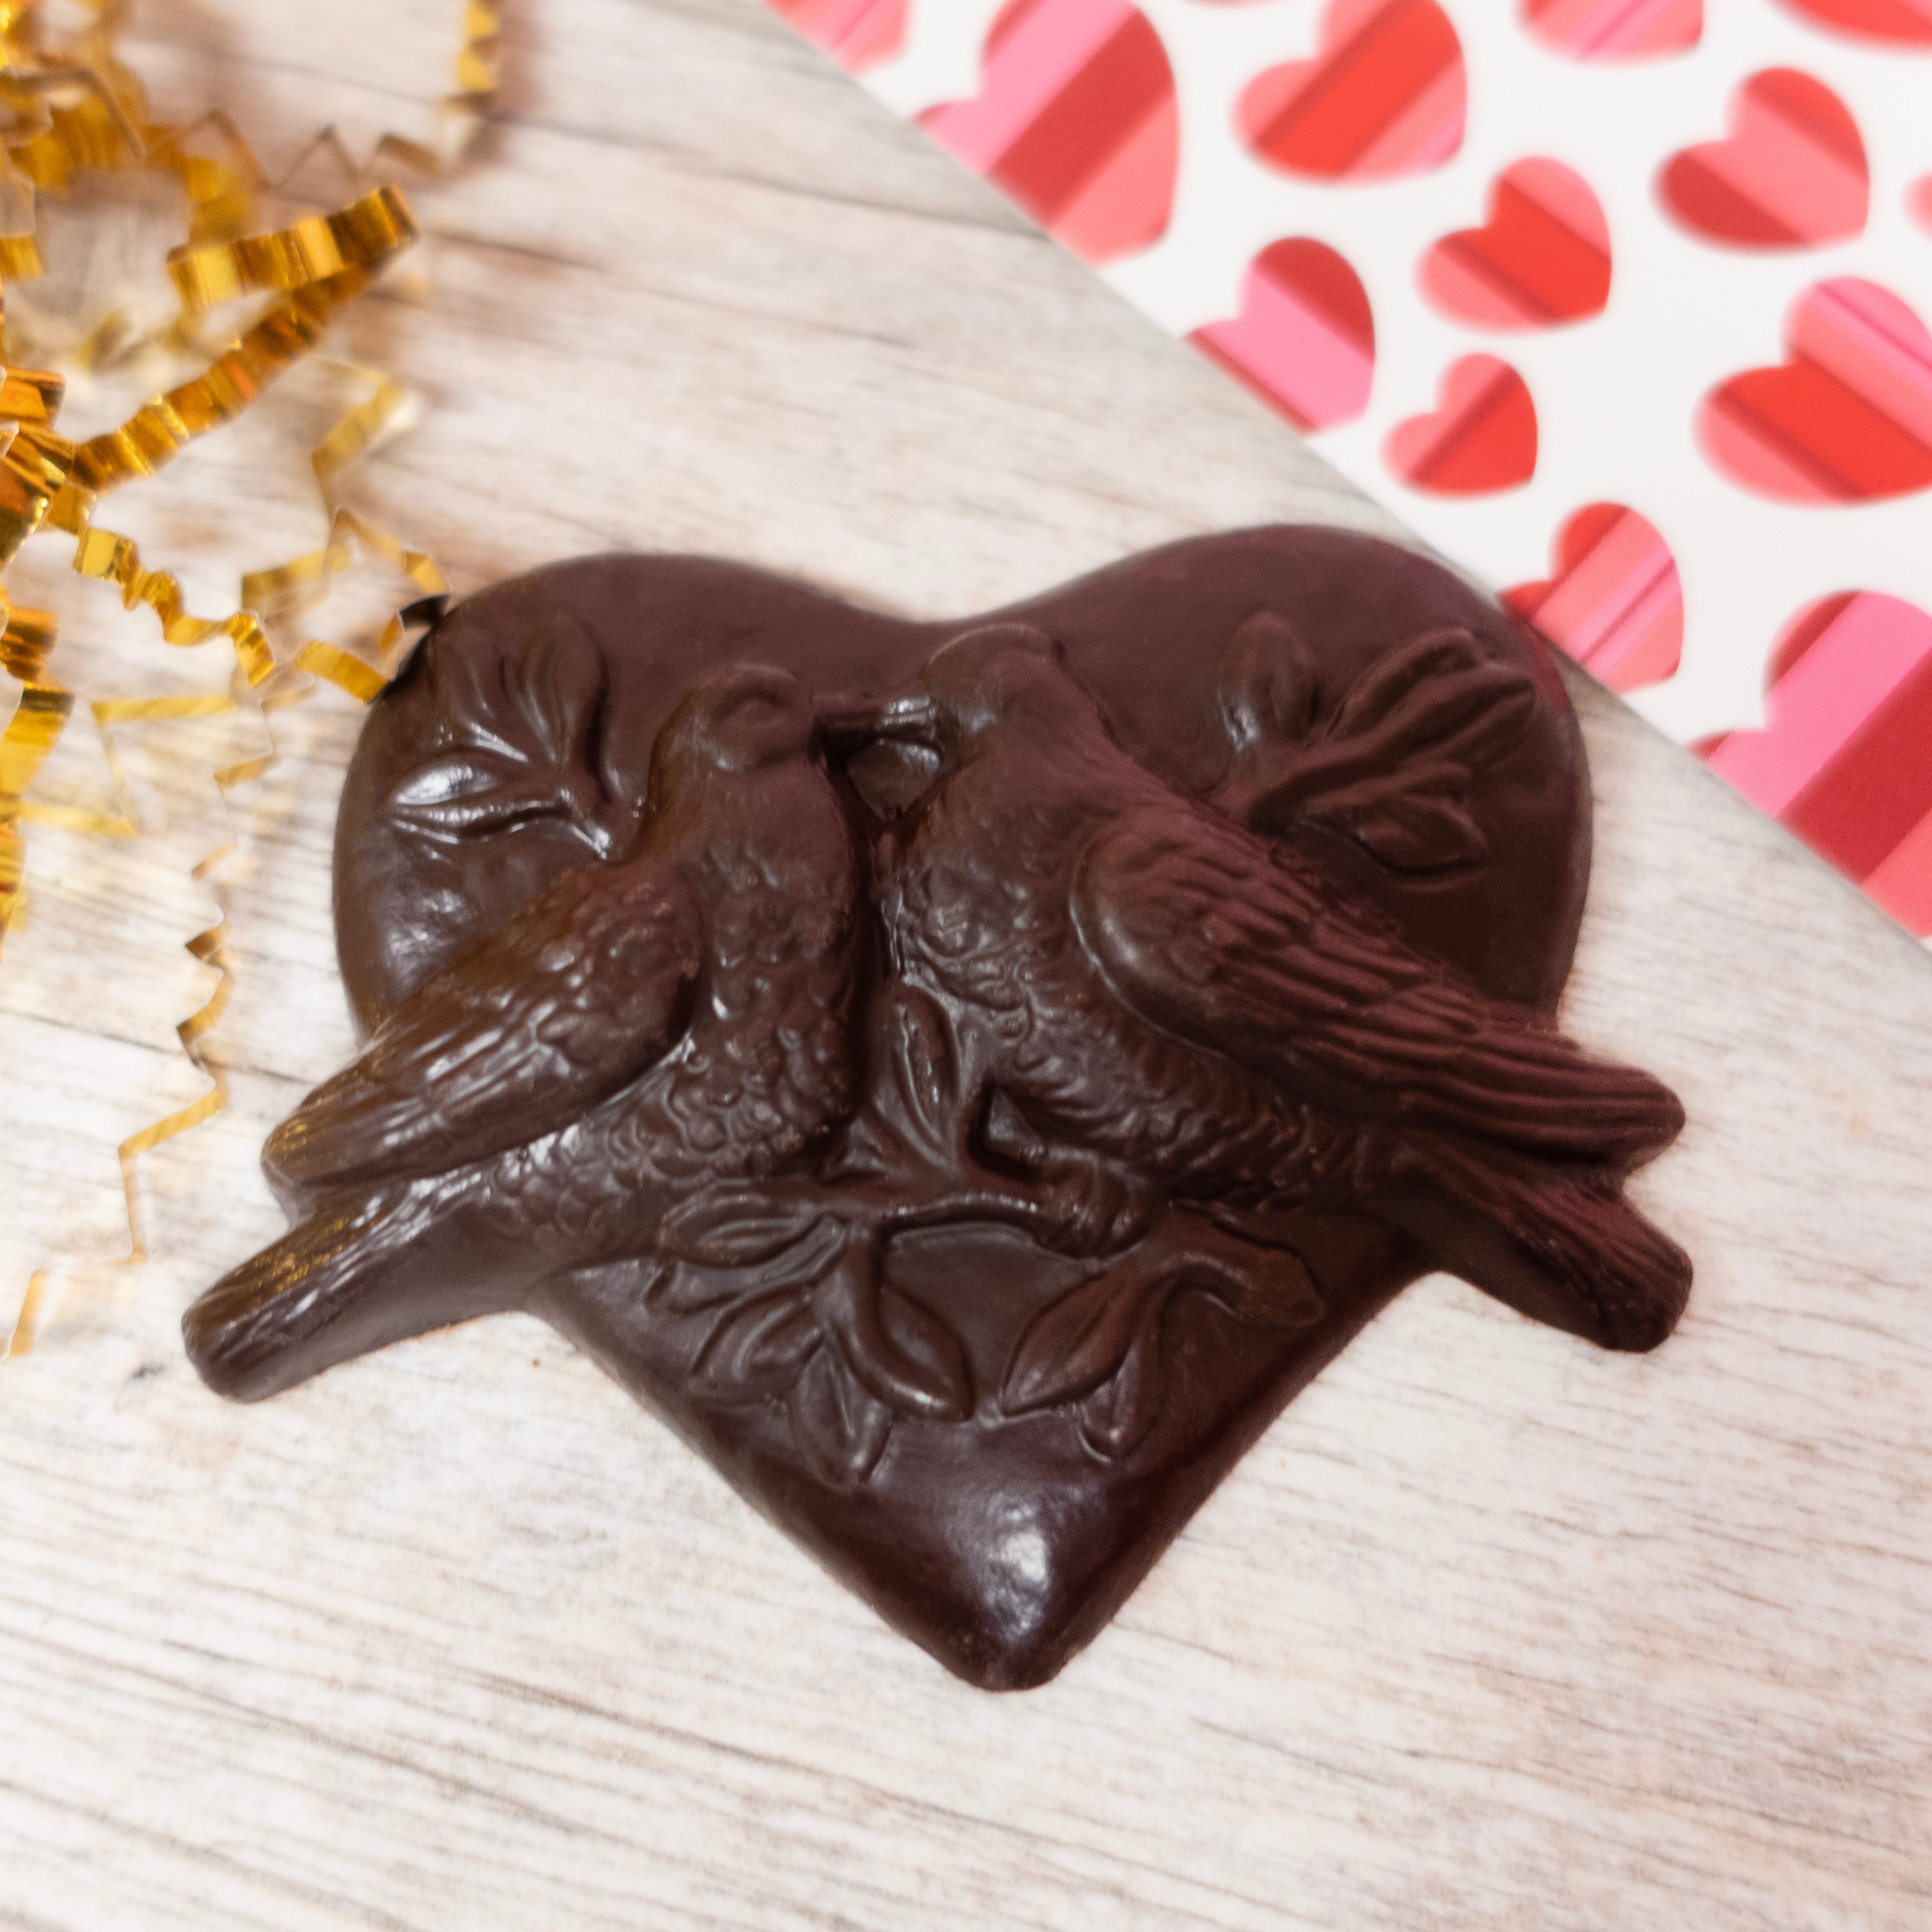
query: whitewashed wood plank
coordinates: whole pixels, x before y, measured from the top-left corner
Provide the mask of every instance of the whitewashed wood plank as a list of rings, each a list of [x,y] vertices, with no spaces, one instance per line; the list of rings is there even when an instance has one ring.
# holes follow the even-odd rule
[[[1652,1358],[1616,1360],[1527,1325],[1447,1280],[1414,1289],[1294,1404],[1096,1645],[1046,1691],[1002,1700],[965,1690],[886,1631],[547,1330],[506,1319],[391,1351],[255,1410],[215,1402],[182,1360],[174,1324],[188,1298],[278,1226],[254,1161],[262,1132],[349,1045],[329,958],[327,832],[352,716],[331,700],[278,718],[285,763],[237,797],[242,848],[220,879],[241,977],[216,1050],[235,1072],[230,1112],[152,1159],[149,1266],[112,1268],[116,1106],[188,1078],[166,1031],[204,993],[180,946],[206,909],[156,853],[130,851],[0,971],[8,1043],[70,1023],[89,1035],[33,1132],[9,1131],[8,1208],[63,1190],[95,1244],[55,1280],[34,1352],[0,1371],[0,1924],[39,1927],[1283,1927],[1614,1932],[1920,1927],[1932,1912],[1932,1328],[1926,1311],[1932,971],[1904,934],[1611,701],[1578,681],[1599,796],[1598,865],[1568,1021],[1679,1086],[1693,1126],[1640,1191],[1697,1256],[1700,1286],[1681,1333]],[[436,256],[430,302],[365,304],[340,346],[400,368],[432,404],[421,428],[365,466],[353,500],[442,556],[458,587],[578,550],[639,543],[736,553],[921,613],[982,608],[1169,536],[1285,515],[1388,526],[1239,392],[1130,314],[1078,268],[748,2],[512,8],[506,119],[477,169],[420,199]],[[136,50],[170,114],[248,92],[284,157],[325,113],[364,142],[438,91],[451,16],[442,0],[311,8],[151,3]],[[129,514],[156,553],[194,557],[198,608],[320,532],[302,463],[324,399],[291,391],[232,445],[213,440]],[[80,632],[124,676],[190,674],[118,614]],[[193,825],[195,773],[155,781]]]

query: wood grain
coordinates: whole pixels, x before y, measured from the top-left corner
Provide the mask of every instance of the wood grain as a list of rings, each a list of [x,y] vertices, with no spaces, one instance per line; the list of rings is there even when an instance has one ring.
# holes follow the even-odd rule
[[[0,1369],[0,1924],[28,1928],[1042,1927],[1912,1930],[1932,1920],[1931,971],[1921,950],[1706,774],[1579,679],[1598,795],[1598,859],[1569,1023],[1678,1086],[1693,1124],[1638,1192],[1696,1256],[1699,1286],[1681,1333],[1653,1358],[1601,1355],[1437,1279],[1413,1289],[1288,1412],[1095,1646],[1046,1691],[1000,1700],[965,1690],[884,1628],[547,1330],[506,1318],[388,1352],[255,1410],[217,1402],[182,1360],[175,1323],[191,1294],[280,1226],[254,1162],[262,1133],[352,1043],[332,958],[326,858],[354,708],[328,694],[273,720],[281,762],[235,799],[237,855],[200,887],[187,868],[230,832],[202,772],[263,742],[248,717],[123,734],[146,836],[115,844],[38,833],[32,918],[0,971],[5,1322],[34,1268],[48,1270],[35,1346]],[[620,545],[740,555],[921,614],[984,608],[1165,538],[1283,517],[1389,526],[1231,383],[1152,330],[993,197],[746,0],[530,0],[511,10],[505,114],[470,169],[423,197],[430,292],[386,292],[350,313],[339,348],[398,368],[430,402],[422,426],[364,466],[352,500],[441,558],[459,590],[554,556]],[[355,142],[421,118],[442,83],[454,13],[444,0],[340,0],[328,8],[149,0],[133,50],[168,116],[239,100],[272,166],[332,117]],[[314,371],[116,513],[212,612],[232,604],[235,574],[313,544],[320,531],[302,454],[332,406],[327,373]],[[232,1106],[146,1164],[146,1264],[124,1266],[117,1141],[200,1089],[172,1034],[214,981],[180,946],[225,908],[238,980],[217,1040]],[[129,690],[221,686],[217,653],[172,653],[103,593],[64,580],[57,541],[30,549],[15,592],[61,600],[71,674]],[[51,795],[84,800],[106,785],[98,743],[76,727],[48,776]]]

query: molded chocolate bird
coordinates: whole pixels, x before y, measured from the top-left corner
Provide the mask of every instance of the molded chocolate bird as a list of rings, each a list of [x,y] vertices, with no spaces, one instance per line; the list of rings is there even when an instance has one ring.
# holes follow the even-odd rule
[[[522,912],[394,1010],[355,1064],[318,1089],[268,1139],[264,1165],[298,1226],[200,1298],[184,1321],[189,1352],[206,1379],[224,1394],[258,1398],[388,1340],[519,1302],[554,1274],[650,1252],[662,1218],[698,1188],[770,1177],[820,1145],[853,1108],[857,1081],[852,1043],[862,872],[844,808],[812,748],[814,713],[803,687],[782,670],[740,665],[694,688],[665,723],[654,745],[643,832],[621,862],[566,874]]]
[[[1163,1199],[1193,1205],[1238,1231],[1298,1208],[1364,1210],[1415,1235],[1439,1262],[1524,1312],[1613,1348],[1647,1348],[1669,1332],[1688,1292],[1687,1258],[1620,1198],[1626,1173],[1674,1138],[1683,1120],[1676,1097],[1645,1073],[1596,1061],[1528,1011],[1494,1000],[1406,941],[1391,920],[1342,891],[1297,850],[1259,838],[1220,807],[1180,796],[1128,754],[1048,638],[1025,626],[1001,624],[964,635],[934,654],[910,689],[882,704],[842,707],[837,727],[936,754],[938,782],[882,838],[874,864],[891,969],[951,1006],[983,1081],[982,1132],[1058,1184],[1065,1207],[1058,1244],[1075,1252],[1118,1250],[1148,1227]],[[1243,815],[1267,809],[1250,757],[1237,761]]]

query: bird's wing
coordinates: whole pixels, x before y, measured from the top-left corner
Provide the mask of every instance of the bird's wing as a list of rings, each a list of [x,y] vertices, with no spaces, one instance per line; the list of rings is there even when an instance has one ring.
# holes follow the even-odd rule
[[[1464,1132],[1538,1156],[1627,1165],[1670,1142],[1683,1122],[1676,1096],[1645,1073],[1597,1061],[1522,1010],[1493,1000],[1408,944],[1379,914],[1348,901],[1292,850],[1277,851],[1211,811],[1175,800],[1172,807],[1141,807],[1112,823],[1084,851],[1076,874],[1072,910],[1084,944],[1119,998],[1145,1018],[1172,1033],[1262,1067],[1302,1099],[1359,1116]]]
[[[297,1196],[359,1182],[440,1172],[530,1142],[569,1124],[644,1072],[680,1036],[704,957],[706,923],[702,903],[675,866],[631,864],[621,869],[572,870],[446,973],[414,993],[382,1024],[358,1061],[316,1090],[271,1137],[263,1158],[277,1183]]]

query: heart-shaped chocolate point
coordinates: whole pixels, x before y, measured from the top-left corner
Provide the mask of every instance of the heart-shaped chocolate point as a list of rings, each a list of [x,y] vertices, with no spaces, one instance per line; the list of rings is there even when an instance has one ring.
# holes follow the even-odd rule
[[[338,822],[336,903],[344,976],[370,1046],[272,1136],[264,1158],[294,1226],[190,1310],[188,1347],[212,1387],[251,1399],[404,1336],[505,1308],[537,1312],[578,1342],[890,1621],[972,1682],[998,1688],[1041,1683],[1102,1626],[1216,1484],[1288,1400],[1408,1280],[1446,1265],[1528,1315],[1615,1349],[1653,1346],[1682,1311],[1688,1263],[1622,1200],[1623,1178],[1676,1134],[1682,1112],[1648,1076],[1587,1058],[1553,1027],[1588,873],[1588,790],[1576,728],[1546,656],[1504,613],[1423,558],[1341,532],[1276,529],[1174,546],[968,625],[902,622],[746,568],[686,559],[608,556],[537,572],[450,610],[368,718]]]

